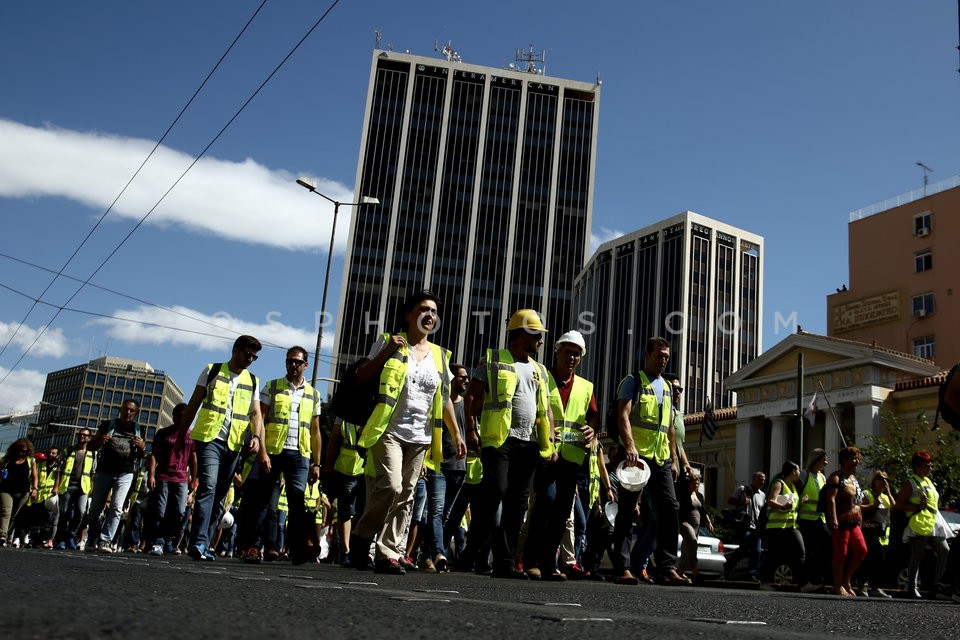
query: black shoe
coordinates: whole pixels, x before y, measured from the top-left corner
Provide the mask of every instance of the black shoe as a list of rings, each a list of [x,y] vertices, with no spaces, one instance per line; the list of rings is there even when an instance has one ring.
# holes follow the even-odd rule
[[[499,570],[496,570],[491,573],[492,578],[509,579],[526,580],[528,579],[528,575],[515,567],[511,567]]]
[[[393,575],[405,575],[406,571],[397,559],[390,558],[390,559],[375,560],[373,569],[375,573]]]

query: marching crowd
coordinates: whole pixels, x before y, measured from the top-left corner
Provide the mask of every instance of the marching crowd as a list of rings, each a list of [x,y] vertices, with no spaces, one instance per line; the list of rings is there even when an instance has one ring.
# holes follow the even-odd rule
[[[0,543],[103,553],[187,554],[199,562],[232,555],[250,563],[288,558],[294,565],[324,560],[381,573],[471,571],[496,578],[553,580],[588,579],[687,586],[698,578],[697,539],[701,527],[714,530],[699,489],[700,478],[685,452],[681,380],[665,371],[670,360],[669,342],[657,336],[647,340],[638,370],[620,381],[613,420],[614,444],[604,447],[597,436],[601,425],[593,384],[575,373],[587,351],[583,336],[575,329],[559,335],[549,367],[537,360],[546,329],[537,313],[524,308],[509,318],[505,349],[490,348],[473,369],[451,362],[451,352],[429,341],[439,319],[439,299],[428,290],[409,297],[398,320],[401,331],[381,335],[355,370],[357,384],[377,387],[371,414],[360,421],[337,420],[326,444],[321,440],[319,393],[303,378],[309,354],[298,345],[285,352],[285,376],[262,383],[249,369],[263,347],[252,335],[237,338],[228,361],[204,366],[189,401],[173,409],[173,424],[158,430],[149,448],[137,419],[138,401],[126,398],[118,415],[93,430],[80,428],[74,446],[36,454],[25,437],[10,445],[3,460],[0,484]],[[960,552],[940,514],[930,455],[918,450],[908,478],[895,494],[884,471],[877,471],[865,489],[857,479],[860,450],[848,446],[838,452],[838,468],[827,476],[828,453],[817,448],[804,468],[789,460],[769,482],[763,469],[730,496],[739,548],[727,558],[728,576],[739,560],[748,559],[747,576],[765,588],[789,578],[804,591],[828,590],[841,597],[884,596],[893,513],[905,517],[902,539],[910,548],[906,597],[921,598],[918,574],[928,548],[934,550],[937,595],[960,602]],[[599,571],[605,553],[609,555],[613,573]]]

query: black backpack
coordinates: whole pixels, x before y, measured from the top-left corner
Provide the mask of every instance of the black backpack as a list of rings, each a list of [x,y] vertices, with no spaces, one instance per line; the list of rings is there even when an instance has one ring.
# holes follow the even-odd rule
[[[341,377],[331,400],[330,409],[331,413],[345,421],[358,426],[362,428],[366,424],[373,412],[378,400],[380,379],[378,375],[373,376],[366,384],[360,384],[357,379],[357,371],[359,367],[367,359],[362,359],[350,365]]]
[[[943,382],[940,385],[938,391],[938,403],[932,430],[937,430],[939,427],[939,421],[941,416],[945,422],[956,429],[960,429],[960,416],[945,400],[945,394],[960,364],[957,364],[950,371]]]

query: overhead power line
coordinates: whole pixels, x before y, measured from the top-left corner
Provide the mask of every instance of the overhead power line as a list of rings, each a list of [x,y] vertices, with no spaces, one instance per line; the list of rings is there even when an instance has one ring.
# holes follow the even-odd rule
[[[340,0],[333,0],[330,6],[278,64],[219,131],[156,202],[127,234],[68,299],[64,306],[58,308],[48,323],[42,327],[33,341],[0,380],[0,386],[4,383],[11,373],[20,365],[23,360],[57,318],[60,313],[107,263],[165,199],[186,175],[218,140],[227,129],[279,71],[306,40],[319,26]],[[264,0],[251,17],[247,24],[228,49],[228,53],[267,0]],[[31,311],[39,301],[39,297],[31,307]],[[11,343],[16,332],[9,339],[7,344]],[[21,328],[26,320],[26,315],[20,324]],[[53,285],[52,281],[47,289]],[[106,216],[106,211],[101,219]],[[221,60],[225,57],[226,52]]]

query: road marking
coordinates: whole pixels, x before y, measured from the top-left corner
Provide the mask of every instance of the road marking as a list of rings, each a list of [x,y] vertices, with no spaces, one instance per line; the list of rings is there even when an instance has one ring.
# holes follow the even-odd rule
[[[551,602],[550,602],[525,601],[525,604],[528,604],[542,606],[565,607],[581,607],[582,605],[578,603]]]
[[[359,585],[380,586],[375,582],[353,581],[344,581],[343,584],[350,585]]]
[[[343,587],[336,585],[310,584],[296,584],[292,586],[297,588],[314,589],[325,589],[342,590]]]
[[[688,621],[716,624],[743,625],[767,625],[767,623],[763,621],[735,620],[714,619],[708,618],[695,618]]]
[[[459,591],[453,590],[431,589],[412,589],[413,592],[432,593],[459,594]]]
[[[427,598],[409,597],[400,596],[396,597],[391,597],[391,600],[399,601],[412,602],[421,602],[444,603],[448,603],[451,601],[449,599]]]

